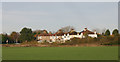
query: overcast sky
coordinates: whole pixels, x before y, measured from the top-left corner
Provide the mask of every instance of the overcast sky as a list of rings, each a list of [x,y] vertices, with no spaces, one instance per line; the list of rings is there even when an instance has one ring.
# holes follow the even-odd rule
[[[108,3],[100,2],[102,3],[97,2],[91,3],[92,2],[88,2],[82,3],[84,2],[77,3],[73,2],[69,3],[50,3],[41,3],[43,2],[35,3],[30,2],[28,3],[14,3],[10,2],[8,3],[2,3],[2,10],[3,10],[2,14],[3,18],[2,22],[3,32],[10,33],[13,31],[17,31],[18,32],[24,27],[28,27],[34,30],[39,29],[45,29],[49,31],[56,31],[62,27],[67,26],[71,26],[75,27],[76,31],[80,31],[84,29],[86,27],[90,30],[96,29],[100,31],[104,30],[105,28],[108,29],[112,30],[118,28],[118,5],[117,1],[116,3],[110,2],[112,3]]]
[[[0,33],[2,33],[2,3],[0,1]]]

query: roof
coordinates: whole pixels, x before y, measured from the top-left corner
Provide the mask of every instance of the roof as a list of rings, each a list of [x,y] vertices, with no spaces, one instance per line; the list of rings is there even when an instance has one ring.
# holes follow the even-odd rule
[[[73,31],[75,32],[68,33],[71,35],[77,35],[77,32]]]
[[[54,35],[60,36],[64,35],[64,33],[60,33],[56,32]]]
[[[51,36],[53,34],[42,34],[44,33],[37,35],[39,36]]]
[[[47,34],[43,33],[42,33],[39,35],[37,36],[61,36],[65,34],[67,35],[67,34],[71,35],[75,35],[79,34],[80,36],[81,33],[86,34],[84,33],[93,34],[95,33],[91,31],[86,28],[84,28],[86,29],[80,32],[72,31],[74,32],[66,32],[64,33],[60,31],[62,30],[60,30],[54,34],[45,33]]]
[[[84,34],[85,33],[91,34],[93,34],[95,33],[88,30],[80,32]]]

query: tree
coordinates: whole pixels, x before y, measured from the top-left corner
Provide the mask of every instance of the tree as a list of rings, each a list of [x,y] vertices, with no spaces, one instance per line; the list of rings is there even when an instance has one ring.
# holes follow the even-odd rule
[[[7,40],[9,40],[9,38],[7,34],[1,34],[2,38],[1,41],[2,39],[2,43],[6,43]]]
[[[72,29],[71,28],[70,33],[75,32],[75,31],[76,30]]]
[[[2,44],[2,34],[0,34],[0,44]]]
[[[60,28],[57,32],[59,35],[59,33],[63,33],[63,32]]]
[[[108,28],[105,33],[105,36],[109,36],[110,34],[110,32]]]
[[[119,31],[116,29],[114,29],[112,33],[112,35],[116,35],[114,36],[119,35]]]
[[[38,34],[41,34],[41,32],[38,32]]]
[[[27,27],[23,28],[20,32],[20,39],[22,42],[25,41],[29,41],[33,40],[34,37],[33,36],[32,30],[29,28],[25,28]]]
[[[49,31],[49,35],[53,34],[51,33],[53,32]]]
[[[37,33],[37,35],[42,33],[44,31],[42,30],[36,30],[32,32],[34,33],[32,34],[36,35]]]
[[[65,26],[67,27],[63,27],[60,29],[64,32],[68,32],[72,29],[74,29],[74,27],[72,26]]]
[[[84,34],[85,38],[88,38],[88,32],[87,30]]]
[[[17,43],[18,42],[19,34],[20,33],[18,33],[14,31],[14,32],[11,33],[10,36],[13,40],[13,41]]]
[[[43,33],[44,34],[48,34],[47,30],[43,30],[42,34]]]
[[[105,35],[103,31],[102,33],[103,37]]]
[[[33,35],[36,35],[38,33],[34,32]]]
[[[97,28],[92,30],[93,32],[96,31],[98,33],[100,33],[100,29]]]

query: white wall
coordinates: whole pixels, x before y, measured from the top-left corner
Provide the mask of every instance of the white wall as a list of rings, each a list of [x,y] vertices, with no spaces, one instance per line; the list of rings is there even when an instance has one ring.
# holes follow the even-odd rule
[[[92,37],[93,38],[97,38],[97,34],[89,34],[88,36]]]
[[[66,40],[70,40],[70,39],[75,37],[80,38],[85,38],[85,37],[82,32],[79,36],[79,34],[75,35],[71,35],[67,34],[68,35],[65,34],[63,35],[61,40],[66,41]],[[58,36],[50,36],[50,38],[52,41],[53,42],[57,41],[55,40],[61,37]],[[97,38],[97,34],[96,33],[94,34],[89,34],[87,35],[93,38]],[[38,39],[42,39],[42,37],[40,36],[38,36]]]

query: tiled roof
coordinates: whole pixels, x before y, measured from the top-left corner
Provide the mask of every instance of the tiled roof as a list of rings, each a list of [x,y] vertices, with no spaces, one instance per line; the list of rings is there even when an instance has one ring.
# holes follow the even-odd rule
[[[85,34],[85,33],[89,34],[93,34],[95,33],[91,31],[86,29],[86,31],[82,30],[84,31],[80,32],[81,35],[81,33]]]
[[[79,32],[79,36],[82,32],[83,34],[87,33],[90,34],[94,34],[94,32],[87,30],[87,27],[86,29],[85,27],[86,30],[84,30],[80,32],[72,31],[74,32],[65,32],[67,33],[60,32],[60,30],[54,34],[49,34],[45,33],[47,34],[43,33],[37,36],[61,36],[65,34],[68,35],[66,34],[73,35],[77,35]]]
[[[60,33],[56,32],[54,35],[60,36],[64,35],[64,33]]]
[[[71,35],[77,35],[77,32],[70,32],[72,33],[68,33]]]
[[[40,34],[37,36],[50,36],[52,35],[46,34]]]

